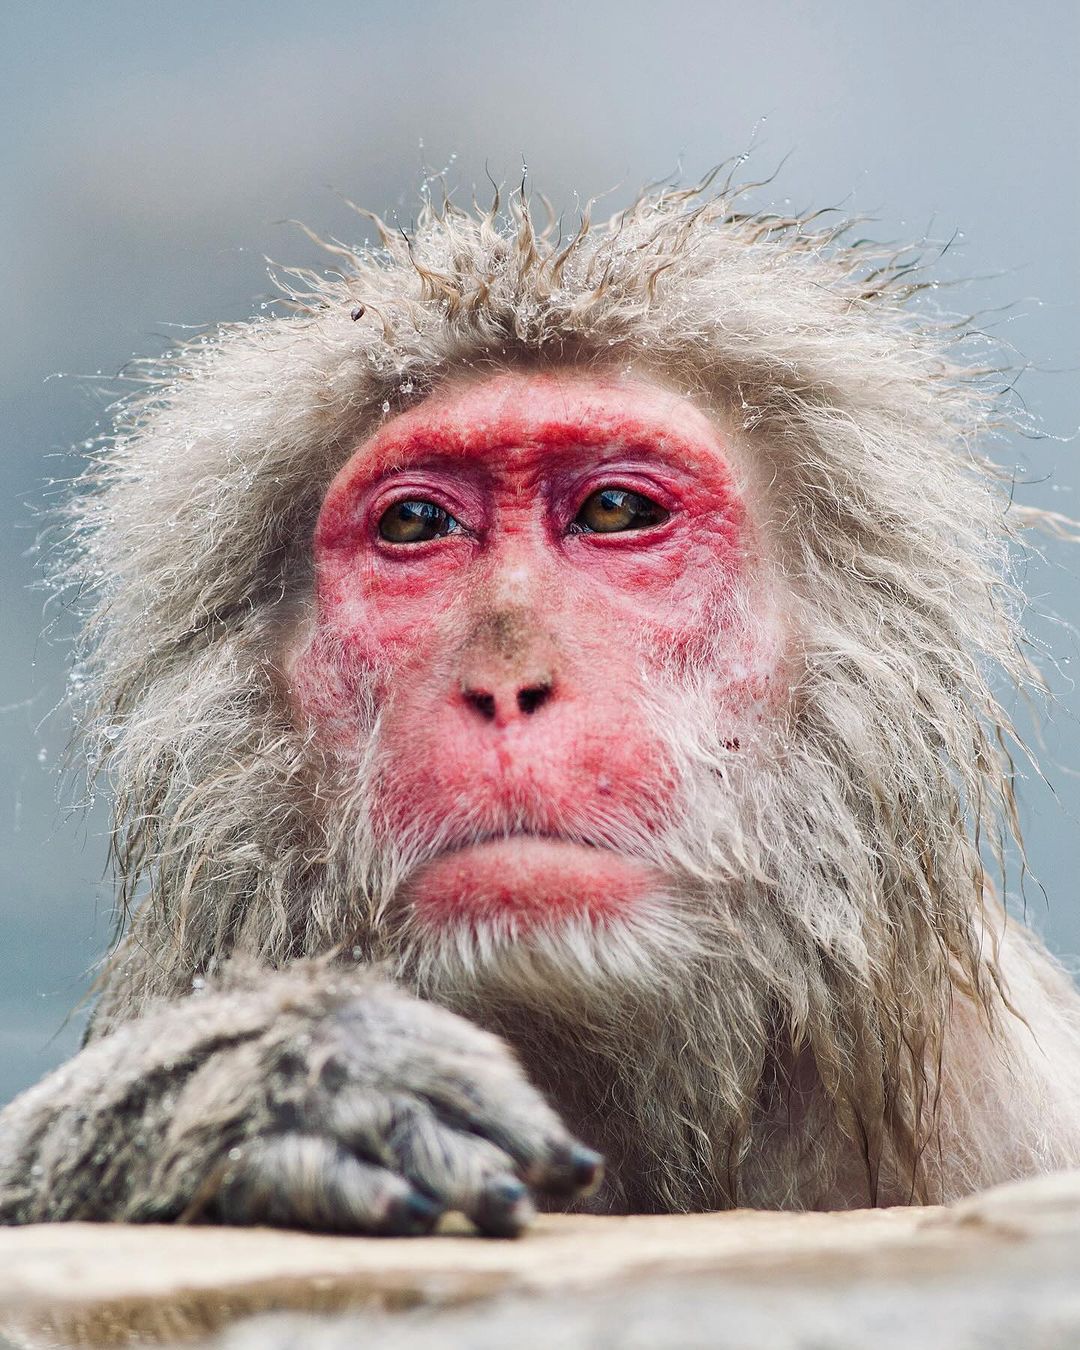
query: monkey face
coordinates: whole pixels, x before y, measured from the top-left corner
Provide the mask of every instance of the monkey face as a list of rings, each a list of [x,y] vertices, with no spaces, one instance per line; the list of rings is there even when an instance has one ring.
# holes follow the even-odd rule
[[[316,599],[314,625],[292,666],[293,699],[340,759],[364,755],[372,730],[359,690],[368,691],[377,713],[377,752],[370,807],[377,836],[411,847],[416,863],[403,889],[410,906],[432,923],[515,915],[518,921],[568,914],[611,915],[664,885],[655,840],[678,807],[678,778],[671,755],[645,707],[649,691],[688,661],[699,671],[704,646],[717,713],[759,700],[776,664],[770,624],[746,597],[753,585],[748,514],[723,437],[691,402],[649,381],[565,373],[510,374],[445,388],[386,424],[353,454],[326,493],[315,535]]]

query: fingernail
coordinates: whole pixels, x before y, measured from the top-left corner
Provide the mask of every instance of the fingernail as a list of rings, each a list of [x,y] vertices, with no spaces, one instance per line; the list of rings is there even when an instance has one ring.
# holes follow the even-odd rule
[[[518,1203],[528,1195],[527,1187],[520,1181],[510,1178],[506,1178],[493,1182],[486,1187],[486,1193],[492,1200],[509,1208]]]
[[[549,1194],[569,1199],[575,1198],[596,1188],[602,1179],[604,1170],[604,1159],[600,1154],[582,1145],[567,1141],[554,1146],[547,1162],[536,1179],[536,1185]]]
[[[388,1231],[395,1235],[409,1236],[422,1235],[431,1232],[442,1213],[442,1207],[436,1201],[416,1190],[412,1190],[392,1203],[388,1216],[387,1225]]]
[[[600,1154],[581,1145],[573,1147],[571,1155],[571,1165],[576,1186],[586,1191],[592,1191],[602,1180],[604,1168],[604,1159]]]
[[[491,1182],[485,1187],[479,1204],[472,1215],[480,1232],[487,1236],[507,1238],[518,1236],[533,1218],[535,1211],[527,1186],[512,1178],[501,1178]]]

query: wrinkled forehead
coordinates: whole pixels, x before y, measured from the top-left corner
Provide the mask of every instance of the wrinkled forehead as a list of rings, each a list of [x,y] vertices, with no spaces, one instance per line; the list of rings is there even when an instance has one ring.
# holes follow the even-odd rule
[[[724,436],[704,412],[682,395],[646,379],[565,371],[537,373],[504,373],[445,384],[412,409],[395,416],[363,443],[343,471],[347,474],[361,459],[366,473],[381,473],[436,459],[489,459],[505,466],[517,458],[528,459],[539,450],[546,456],[569,454],[587,445],[606,453],[644,454],[702,468],[726,462]]]

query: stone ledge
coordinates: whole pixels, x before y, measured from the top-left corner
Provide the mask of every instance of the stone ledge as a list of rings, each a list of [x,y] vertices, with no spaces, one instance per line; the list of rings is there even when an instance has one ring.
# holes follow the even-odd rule
[[[422,1239],[339,1238],[263,1230],[72,1224],[0,1230],[0,1333],[17,1346],[114,1346],[176,1343],[216,1333],[248,1315],[271,1312],[336,1313],[363,1311],[385,1329],[404,1311],[456,1308],[495,1299],[548,1308],[599,1295],[641,1299],[642,1290],[687,1280],[722,1308],[724,1290],[743,1299],[754,1289],[784,1294],[785,1316],[797,1330],[800,1298],[809,1306],[825,1292],[839,1302],[869,1285],[916,1291],[923,1287],[992,1291],[1007,1286],[1020,1296],[1040,1283],[1080,1284],[1080,1177],[1079,1171],[998,1188],[953,1207],[794,1215],[752,1211],[686,1216],[542,1216],[525,1238],[510,1242],[481,1239],[450,1223],[438,1236]],[[1074,1339],[1061,1344],[1080,1344],[1080,1298],[1076,1300]]]

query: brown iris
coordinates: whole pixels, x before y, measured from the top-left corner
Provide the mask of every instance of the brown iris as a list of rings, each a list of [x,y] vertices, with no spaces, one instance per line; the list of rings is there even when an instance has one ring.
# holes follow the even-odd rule
[[[604,488],[593,493],[584,501],[573,523],[577,532],[612,533],[647,528],[660,524],[668,518],[669,512],[654,501],[643,495],[623,488]]]
[[[405,544],[423,542],[455,532],[460,529],[458,522],[446,511],[433,502],[425,500],[407,500],[396,503],[387,509],[379,519],[378,530],[381,538],[390,542]]]

